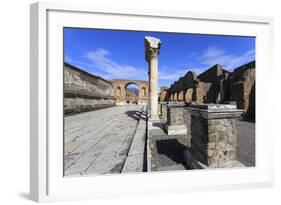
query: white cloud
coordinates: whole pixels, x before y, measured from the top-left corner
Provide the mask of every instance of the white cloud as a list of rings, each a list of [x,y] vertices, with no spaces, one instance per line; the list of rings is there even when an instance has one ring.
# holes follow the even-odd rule
[[[233,69],[238,67],[255,59],[255,50],[249,50],[244,53],[240,55],[229,54],[223,50],[218,48],[214,46],[211,46],[202,52],[202,54],[198,59],[201,64],[205,65],[208,67],[218,64],[222,65],[225,68],[229,70],[233,70]]]
[[[71,64],[76,62],[71,58],[69,56],[65,56],[64,59],[65,63],[66,62]]]
[[[189,59],[190,59],[197,56],[198,54],[198,52],[194,52],[190,53],[187,57]]]
[[[110,52],[104,49],[101,48],[94,51],[88,52],[84,56],[91,62],[92,66],[100,71],[99,73],[105,73],[103,74],[99,74],[103,77],[106,76],[108,80],[109,79],[127,79],[142,80],[146,80],[147,78],[147,72],[146,70],[141,68],[137,68],[133,66],[127,65],[122,65],[110,59]],[[92,74],[96,74],[99,72],[96,72]]]
[[[165,69],[159,68],[158,75],[158,79],[161,80],[174,80],[174,81],[185,75],[185,74],[187,71],[187,69]]]
[[[215,58],[219,56],[224,55],[224,51],[221,50],[213,46],[208,47],[206,50],[203,51],[202,58],[208,59]]]
[[[110,58],[110,52],[104,49],[101,48],[94,51],[88,52],[84,55],[91,63],[91,67],[95,68],[100,71],[96,71],[93,74],[101,76],[107,79],[126,79],[143,80],[147,80],[148,76],[147,69],[143,69],[139,68],[129,65],[122,65],[114,61]],[[162,66],[160,67],[159,68],[158,75],[158,79],[166,81],[167,80],[172,80],[174,81],[178,79],[182,76],[187,72],[187,69],[176,69],[172,67],[168,66]],[[88,66],[89,68],[89,63]],[[104,74],[101,73],[106,73]]]
[[[159,67],[158,75],[158,79],[164,81],[174,81],[185,75],[189,70],[195,71],[198,75],[204,71],[209,67],[218,64],[222,65],[225,69],[231,70],[237,67],[250,61],[255,59],[255,50],[250,50],[241,55],[230,54],[219,48],[214,46],[210,46],[201,53],[193,52],[188,57],[195,60],[203,66],[196,68],[185,69],[181,68],[176,68],[169,66],[163,66]],[[97,75],[109,80],[114,79],[126,79],[143,80],[147,80],[148,78],[147,68],[139,68],[135,66],[131,65],[123,64],[118,63],[111,58],[111,53],[107,50],[101,48],[93,51],[87,52],[83,55],[89,62],[81,61],[76,61],[66,56],[65,59],[67,62],[75,64],[82,69],[89,71],[87,72],[93,71],[92,74]]]

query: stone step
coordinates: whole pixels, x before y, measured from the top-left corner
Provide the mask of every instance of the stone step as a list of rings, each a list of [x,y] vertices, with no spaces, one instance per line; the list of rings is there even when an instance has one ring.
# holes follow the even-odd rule
[[[139,121],[133,140],[129,150],[128,154],[121,172],[123,173],[134,172],[143,172],[144,170],[144,160],[146,137],[146,113],[144,107],[139,117]]]
[[[159,168],[158,171],[165,171],[180,170],[186,170],[185,166],[184,166],[181,164],[177,164],[175,165],[174,165],[162,167]]]

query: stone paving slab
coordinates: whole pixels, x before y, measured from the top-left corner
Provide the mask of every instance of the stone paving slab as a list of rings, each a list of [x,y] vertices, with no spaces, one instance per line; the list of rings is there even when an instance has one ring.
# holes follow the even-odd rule
[[[131,155],[126,158],[126,161],[124,166],[122,170],[122,173],[128,173],[143,172],[143,166],[144,158],[143,154],[138,154],[134,155]]]
[[[144,160],[146,153],[145,154],[146,134],[146,114],[144,110],[140,115],[139,123],[129,151],[128,156],[125,162],[124,166],[122,170],[122,173],[131,172],[141,172],[145,171],[144,168]]]
[[[143,106],[130,104],[130,105],[118,106],[65,117],[65,131],[64,140],[65,144],[64,151],[64,176],[92,174],[99,174],[120,173],[123,167],[133,140],[139,120],[138,116],[141,112]]]
[[[246,166],[248,167],[255,166],[255,123],[241,120],[236,120],[236,124],[238,136],[237,141],[237,159],[241,162]]]

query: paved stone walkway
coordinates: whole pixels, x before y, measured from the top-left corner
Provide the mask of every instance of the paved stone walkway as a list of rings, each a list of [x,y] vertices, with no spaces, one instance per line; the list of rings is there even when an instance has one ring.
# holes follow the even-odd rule
[[[255,123],[240,120],[236,120],[237,132],[238,132],[237,147],[237,159],[243,163],[244,165],[248,167],[255,166]]]
[[[64,160],[64,176],[76,175],[95,174],[118,173],[122,171],[124,165],[137,128],[141,111],[143,107],[139,105],[131,105],[118,106],[70,116],[65,117]]]

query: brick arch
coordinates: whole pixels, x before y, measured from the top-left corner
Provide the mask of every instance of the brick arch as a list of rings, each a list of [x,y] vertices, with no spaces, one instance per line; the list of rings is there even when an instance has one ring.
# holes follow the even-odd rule
[[[128,82],[125,86],[125,90],[126,102],[129,102],[134,103],[139,101],[139,97],[140,95],[141,89],[139,85],[133,82]],[[131,85],[135,85],[138,89],[138,94],[136,97],[135,94],[133,96],[131,92],[129,92],[128,87]]]
[[[117,79],[113,80],[112,81],[114,93],[114,96],[116,100],[117,104],[118,102],[122,103],[126,103],[127,100],[126,95],[126,89],[129,84],[135,84],[139,89],[139,93],[137,99],[138,103],[147,103],[149,90],[149,86],[148,81],[136,80],[115,80]]]

